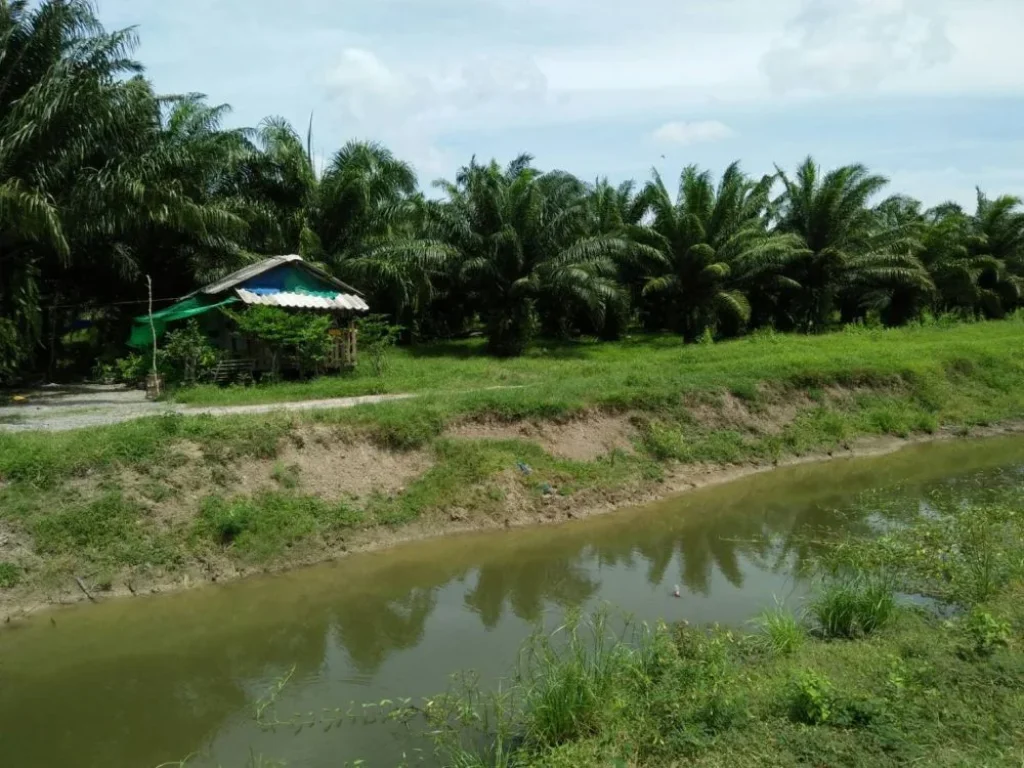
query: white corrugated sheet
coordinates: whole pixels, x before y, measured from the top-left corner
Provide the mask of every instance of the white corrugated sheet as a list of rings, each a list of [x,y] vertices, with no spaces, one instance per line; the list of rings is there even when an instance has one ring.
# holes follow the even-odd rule
[[[361,297],[349,294],[339,293],[332,298],[292,292],[283,292],[266,295],[259,294],[243,289],[237,289],[236,292],[241,301],[249,305],[254,305],[327,311],[347,311],[364,312],[369,311],[369,306]]]

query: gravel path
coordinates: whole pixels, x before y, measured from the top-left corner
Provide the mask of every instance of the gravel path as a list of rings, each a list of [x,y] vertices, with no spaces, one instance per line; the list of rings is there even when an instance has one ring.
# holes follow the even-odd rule
[[[259,414],[276,412],[347,408],[362,405],[408,399],[416,396],[408,394],[383,395],[239,406],[197,407],[146,400],[144,391],[128,390],[118,386],[84,385],[72,387],[45,387],[26,394],[27,402],[0,407],[0,432],[47,431],[64,431],[119,423],[145,417],[169,414],[224,416],[238,414]]]

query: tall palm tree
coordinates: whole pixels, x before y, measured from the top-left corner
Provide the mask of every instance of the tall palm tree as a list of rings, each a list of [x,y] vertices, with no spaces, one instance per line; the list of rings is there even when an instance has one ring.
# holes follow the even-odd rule
[[[739,329],[750,319],[751,310],[747,292],[769,275],[775,275],[799,253],[798,237],[768,232],[765,216],[771,179],[752,182],[743,173],[736,162],[727,169],[716,189],[710,173],[691,165],[683,170],[675,199],[656,170],[643,196],[653,218],[649,226],[632,226],[628,232],[647,248],[635,251],[640,257],[646,278],[642,294],[654,303],[653,312],[690,342],[718,328]]]
[[[615,256],[623,250],[624,239],[605,235],[590,235],[587,229],[588,211],[580,183],[566,174],[543,174],[531,166],[532,158],[524,154],[502,169],[495,161],[483,166],[474,162],[460,170],[454,183],[438,182],[447,199],[433,208],[435,227],[458,253],[459,275],[485,321],[491,352],[501,355],[520,355],[539,322],[538,304],[582,307],[598,321],[617,289],[613,279]]]
[[[792,178],[779,168],[779,176],[784,186],[783,195],[775,202],[778,212],[778,229],[801,237],[806,251],[787,267],[785,274],[800,286],[791,292],[780,320],[807,331],[823,329],[828,324],[858,282],[870,284],[873,292],[901,285],[919,285],[923,272],[913,255],[907,230],[883,219],[869,203],[889,182],[885,177],[871,173],[862,164],[844,166],[824,174],[812,158],[808,157]]]
[[[244,229],[244,222],[224,207],[205,183],[196,183],[197,168],[209,169],[210,144],[193,141],[205,119],[217,120],[219,111],[201,115],[197,99],[183,99],[178,121],[164,121],[166,101],[157,98],[130,57],[136,42],[133,31],[104,32],[87,0],[46,0],[38,5],[17,0],[0,3],[0,233],[0,315],[18,330],[23,356],[42,342],[43,308],[70,301],[89,304],[105,301],[136,278],[145,257],[161,263],[178,242],[189,241],[194,252],[214,253],[233,243]],[[53,310],[48,326],[55,337],[59,324]]]

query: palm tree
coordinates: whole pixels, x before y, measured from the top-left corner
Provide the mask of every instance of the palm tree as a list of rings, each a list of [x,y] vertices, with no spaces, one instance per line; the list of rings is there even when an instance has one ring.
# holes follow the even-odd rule
[[[587,230],[588,211],[581,184],[565,173],[543,174],[531,166],[532,158],[520,155],[504,170],[494,161],[487,165],[472,164],[461,169],[454,183],[438,182],[448,197],[444,203],[433,206],[434,226],[458,253],[459,274],[485,322],[491,352],[501,355],[520,355],[539,324],[538,307],[583,308],[599,322],[609,301],[616,293],[613,258],[624,250],[625,240],[613,236],[589,234]]]
[[[716,189],[710,174],[690,165],[682,172],[677,195],[674,199],[656,170],[643,196],[654,219],[649,226],[633,226],[628,230],[635,239],[648,247],[634,251],[640,256],[646,279],[642,294],[654,303],[652,312],[690,342],[718,328],[737,330],[750,319],[751,309],[746,292],[770,275],[775,275],[800,252],[797,237],[768,232],[765,215],[771,178],[753,183],[742,172],[737,162],[729,166]]]
[[[1020,210],[1021,198],[1005,195],[990,200],[979,188],[977,192],[977,209],[974,218],[974,226],[977,237],[973,241],[975,263],[983,266],[978,276],[982,311],[989,317],[1002,317],[1019,306],[1024,286],[1024,213]]]
[[[1016,210],[1019,204],[1015,198],[1005,196],[991,201],[979,191],[976,215],[969,215],[956,203],[947,203],[930,210],[921,218],[921,259],[936,285],[935,308],[936,312],[955,312],[972,316],[1001,317],[1018,304],[1021,294],[1020,274],[1022,249],[1021,245],[1022,217]]]
[[[915,259],[907,230],[887,220],[868,204],[889,182],[885,177],[871,173],[862,165],[843,166],[824,175],[812,158],[808,157],[792,179],[780,168],[779,177],[786,189],[776,202],[779,230],[799,236],[805,246],[804,254],[790,264],[784,273],[800,286],[790,293],[779,320],[807,331],[823,329],[845,301],[849,309],[849,297],[858,284],[870,286],[871,299],[877,298],[877,292],[900,286],[928,287],[921,283],[923,273]]]
[[[227,208],[210,181],[211,166],[220,162],[212,150],[220,139],[213,127],[223,110],[204,108],[196,96],[169,101],[157,98],[130,56],[136,42],[132,31],[105,33],[86,0],[47,0],[34,9],[22,1],[0,3],[0,179],[0,316],[19,331],[23,356],[31,349],[41,350],[42,326],[48,326],[53,340],[60,325],[54,305],[70,301],[90,305],[110,300],[138,277],[143,261],[168,265],[168,272],[189,274],[186,269],[169,266],[179,257],[195,256],[205,263],[219,254],[236,250],[235,241],[244,233],[244,222]],[[43,306],[51,307],[49,322],[43,323]]]

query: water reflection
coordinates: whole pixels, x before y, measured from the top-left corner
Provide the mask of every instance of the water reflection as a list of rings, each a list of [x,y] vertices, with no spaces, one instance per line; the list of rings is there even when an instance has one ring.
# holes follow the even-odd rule
[[[926,503],[986,494],[993,486],[1021,482],[1024,440],[925,447],[887,458],[796,468],[691,495],[646,509],[565,526],[429,542],[306,571],[157,599],[106,604],[62,612],[0,636],[0,751],[11,765],[148,766],[208,749],[211,764],[243,764],[250,745],[300,766],[334,766],[354,757],[377,757],[387,765],[395,748],[390,733],[369,729],[337,734],[307,734],[301,739],[257,732],[250,719],[254,702],[274,679],[295,666],[294,684],[282,704],[302,712],[384,697],[428,695],[443,688],[448,673],[471,667],[492,678],[505,673],[530,625],[570,608],[607,600],[644,618],[684,616],[692,621],[743,621],[792,581],[789,574],[827,547],[838,533],[865,534],[881,521],[908,519]],[[667,599],[675,582],[685,587],[683,601]]]

